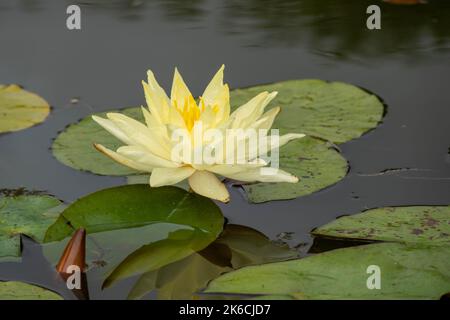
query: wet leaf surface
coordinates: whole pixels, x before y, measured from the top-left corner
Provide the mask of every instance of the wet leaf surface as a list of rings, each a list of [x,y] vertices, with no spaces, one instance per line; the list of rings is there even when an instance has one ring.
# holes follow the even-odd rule
[[[75,169],[86,171],[102,175],[106,175],[119,176],[136,174],[137,172],[132,170],[115,162],[96,150],[93,146],[94,143],[99,143],[111,149],[115,150],[123,144],[117,139],[92,120],[91,115],[76,123],[68,126],[55,140],[52,146],[54,156],[61,162],[66,165]],[[140,108],[127,108],[119,112],[138,120],[143,121],[142,113]],[[106,112],[95,114],[102,117],[106,117]]]
[[[19,257],[21,253],[20,246],[20,238],[21,234],[25,235],[32,238],[38,242],[43,242],[47,228],[55,222],[59,214],[63,209],[62,203],[57,199],[50,196],[42,195],[22,195],[20,196],[0,196],[0,258],[5,257]]]
[[[44,99],[35,94],[25,90],[16,85],[0,85],[0,133],[16,131],[28,128],[36,124],[43,122],[47,117],[50,111],[50,106]]]
[[[321,237],[327,237],[349,239],[400,242],[433,245],[450,245],[450,206],[412,206],[410,207],[387,207],[368,210],[362,213],[354,215],[342,217],[328,224],[318,228],[313,231],[313,235]]]
[[[74,229],[85,228],[88,233],[88,263],[94,264],[96,260],[108,263],[108,276],[103,287],[108,287],[117,281],[137,274],[151,271],[183,258],[206,247],[215,240],[222,230],[224,221],[220,209],[209,199],[176,187],[151,188],[147,185],[128,185],[99,191],[80,199],[68,207],[61,215],[57,222],[49,228],[45,238],[46,242],[61,240],[71,235]],[[61,253],[67,240],[46,245],[46,254],[53,263],[57,260],[57,255]]]
[[[46,242],[61,240],[72,234],[65,226],[67,221],[73,229],[85,228],[88,234],[97,232],[136,227],[154,223],[170,223],[184,225],[204,231],[216,237],[221,232],[223,224],[223,217],[219,208],[209,199],[176,187],[168,187],[152,188],[147,185],[126,185],[97,191],[76,201],[64,210],[59,220],[49,228],[45,238]]]
[[[273,128],[278,128],[283,133],[293,132],[302,133],[337,143],[342,143],[359,137],[366,132],[377,127],[383,116],[384,107],[381,101],[375,96],[355,86],[341,82],[327,82],[320,80],[292,80],[234,90],[231,93],[231,102],[234,107],[238,107],[262,91],[278,91],[277,97],[271,102],[271,106],[281,106],[281,111],[274,123]]]
[[[165,266],[157,270],[143,274],[136,282],[129,294],[128,299],[138,299],[156,289],[158,299],[194,299],[200,290],[206,287],[208,282],[223,273],[244,266],[277,261],[289,260],[298,257],[298,253],[287,246],[270,241],[267,237],[254,229],[238,225],[227,225],[219,238],[204,249],[181,260]]]
[[[40,287],[25,283],[21,282],[14,281],[2,282],[0,280],[0,300],[63,300],[63,298],[57,294],[53,292]]]
[[[325,142],[311,137],[306,137],[301,139],[292,141],[280,148],[280,168],[293,174],[299,178],[299,183],[259,183],[244,185],[243,187],[247,194],[249,202],[258,203],[274,200],[292,199],[318,191],[334,184],[344,178],[348,170],[348,166],[347,162],[338,151]]]
[[[298,299],[438,299],[450,290],[450,271],[448,267],[450,256],[450,248],[443,246],[411,246],[395,243],[381,243],[335,250],[301,259],[247,267],[226,274],[212,281],[205,292],[212,293],[229,293],[271,295],[289,295]],[[372,265],[378,265],[381,271],[381,289],[368,290],[367,282],[371,274],[367,272],[367,268]]]

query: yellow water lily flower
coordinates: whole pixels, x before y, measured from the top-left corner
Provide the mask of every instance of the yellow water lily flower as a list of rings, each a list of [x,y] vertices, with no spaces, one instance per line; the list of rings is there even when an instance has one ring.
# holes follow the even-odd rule
[[[145,124],[119,113],[108,113],[106,119],[93,115],[94,120],[105,129],[125,144],[115,151],[109,149],[99,144],[95,144],[96,148],[120,164],[142,172],[151,173],[149,184],[153,187],[172,185],[187,179],[192,190],[201,195],[224,202],[229,202],[229,194],[225,186],[216,175],[244,182],[282,182],[297,183],[298,178],[282,170],[277,169],[268,174],[261,171],[269,165],[268,161],[264,160],[259,149],[260,145],[245,147],[245,153],[235,157],[234,152],[250,141],[247,136],[231,143],[233,130],[269,130],[281,108],[273,108],[266,112],[263,111],[277,93],[262,92],[230,114],[230,97],[228,85],[223,83],[223,74],[224,66],[222,66],[206,88],[202,96],[196,101],[177,70],[174,75],[170,99],[157,82],[152,72],[148,70],[148,82],[143,84],[148,109],[142,107]],[[286,134],[265,143],[267,151],[281,146],[294,139],[303,137],[303,134]],[[227,152],[216,152],[212,161],[196,161],[191,156],[200,148],[218,150],[219,145]],[[180,146],[187,152],[175,155],[174,150],[180,143],[172,138],[178,130],[183,130],[188,138]],[[208,139],[208,130],[218,133],[220,137],[215,136],[215,140]]]

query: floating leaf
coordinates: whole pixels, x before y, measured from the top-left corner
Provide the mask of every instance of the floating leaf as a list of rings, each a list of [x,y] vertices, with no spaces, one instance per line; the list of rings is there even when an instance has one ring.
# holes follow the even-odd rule
[[[273,128],[278,128],[283,132],[294,132],[301,133],[331,141],[335,143],[342,143],[358,137],[377,126],[381,120],[384,112],[384,107],[382,103],[376,96],[350,84],[339,82],[328,82],[320,80],[293,80],[235,90],[231,91],[231,102],[234,107],[238,107],[262,91],[278,91],[278,95],[270,105],[274,106],[279,105],[283,109],[274,122]]]
[[[104,283],[105,288],[118,280],[137,274],[150,271],[172,262],[176,261],[204,248],[210,243],[215,240],[222,230],[223,224],[223,217],[219,208],[209,199],[175,187],[168,187],[152,188],[147,185],[128,185],[99,191],[80,199],[68,207],[61,215],[57,222],[48,229],[45,239],[47,242],[61,240],[67,237],[76,229],[83,227],[87,230],[88,234],[99,233],[95,238],[100,249],[103,244],[122,242],[121,246],[132,247],[135,251],[127,251],[127,255],[112,272]],[[142,232],[136,232],[136,228],[145,226],[150,224],[154,225],[153,232],[148,232],[148,237],[142,236]],[[125,236],[127,230],[118,230],[127,228],[138,236]],[[105,232],[115,230],[115,234]],[[112,249],[119,251],[120,246]],[[117,241],[109,241],[114,237]]]
[[[450,245],[450,206],[413,206],[409,207],[391,207],[372,209],[359,214],[342,217],[328,224],[318,228],[313,231],[313,235],[322,237],[341,238],[359,240],[390,241],[394,242],[421,243],[429,245]]]
[[[346,176],[348,169],[347,161],[333,148],[323,141],[310,137],[306,137],[301,139],[292,141],[280,149],[280,168],[286,170],[299,178],[299,183],[259,183],[244,185],[244,189],[250,202],[259,203],[274,200],[291,199],[318,191],[336,183]]]
[[[147,185],[126,185],[97,191],[74,202],[62,212],[62,216],[66,221],[60,219],[48,229],[45,239],[47,242],[61,240],[72,234],[60,224],[69,223],[74,229],[85,228],[88,234],[93,233],[118,229],[138,227],[154,223],[170,223],[189,226],[210,233],[215,239],[223,229],[223,217],[220,210],[214,202],[207,198],[175,187],[166,187],[152,188]]]
[[[40,287],[25,283],[21,282],[14,281],[2,282],[0,280],[0,300],[64,300],[61,296],[51,291],[44,289]]]
[[[21,253],[20,248],[20,235],[23,234],[34,239],[36,242],[42,242],[44,238],[47,228],[55,222],[63,207],[60,201],[50,196],[42,195],[23,195],[12,197],[0,197],[0,257],[19,257]]]
[[[50,106],[44,99],[35,94],[22,89],[16,85],[0,85],[0,133],[16,131],[28,128],[45,120],[50,111]]]
[[[450,270],[447,265],[450,260],[450,248],[443,246],[428,247],[424,246],[409,246],[397,243],[380,243],[335,250],[301,259],[247,267],[226,274],[212,281],[206,291],[213,293],[253,294],[270,295],[288,295],[301,299],[438,299],[443,295],[450,291]],[[380,266],[381,274],[381,289],[368,290],[367,283],[369,276],[366,269],[372,265]]]
[[[237,225],[227,225],[219,238],[204,249],[185,258],[154,271],[143,274],[136,282],[129,294],[129,299],[139,299],[152,290],[157,290],[157,299],[192,299],[201,289],[205,288],[208,282],[223,273],[243,266],[292,259],[297,257],[298,253],[285,245],[274,243],[261,233],[251,228]]]
[[[75,169],[87,171],[98,174],[105,175],[119,176],[136,174],[137,172],[117,163],[96,150],[93,146],[94,143],[99,143],[111,149],[115,150],[123,144],[117,139],[92,120],[91,116],[87,116],[78,123],[68,126],[55,140],[52,147],[53,153],[58,160],[66,165]],[[142,112],[140,108],[130,108],[118,111],[116,111],[143,122]],[[106,117],[106,112],[97,114],[99,116]]]
[[[327,82],[319,80],[294,80],[265,85],[233,90],[231,94],[231,102],[236,107],[247,101],[254,96],[264,90],[280,91],[273,104],[281,105],[282,111],[275,121],[273,128],[280,128],[282,132],[298,132],[321,138],[338,143],[344,142],[360,136],[365,132],[376,127],[381,120],[384,110],[383,105],[377,97],[349,84],[338,82]],[[104,175],[129,175],[136,174],[136,172],[118,164],[94,149],[93,143],[99,143],[114,150],[123,144],[96,123],[88,116],[78,123],[71,125],[56,138],[53,145],[53,152],[56,158],[63,163],[73,168]],[[133,107],[118,111],[143,123],[143,118],[140,108]],[[98,116],[105,117],[106,113],[99,113]]]

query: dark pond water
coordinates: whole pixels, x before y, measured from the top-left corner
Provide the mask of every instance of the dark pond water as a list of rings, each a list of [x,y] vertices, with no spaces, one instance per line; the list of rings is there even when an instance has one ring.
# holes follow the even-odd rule
[[[200,94],[212,74],[223,62],[226,66],[226,80],[233,88],[297,78],[316,78],[348,82],[367,89],[381,97],[388,107],[382,125],[358,139],[339,146],[350,164],[350,173],[341,182],[317,193],[290,201],[280,201],[256,205],[248,204],[239,189],[233,189],[230,204],[220,206],[231,223],[253,227],[275,240],[282,233],[292,233],[287,242],[291,245],[306,243],[300,250],[304,255],[312,243],[309,231],[344,214],[353,214],[368,208],[403,205],[437,205],[450,203],[450,71],[450,2],[429,0],[427,4],[412,6],[396,6],[374,0],[324,1],[310,0],[258,1],[182,0],[74,1],[2,0],[0,6],[0,84],[16,83],[45,97],[54,109],[45,123],[17,133],[0,135],[0,188],[24,188],[45,191],[67,202],[103,188],[124,184],[124,178],[104,177],[77,171],[63,165],[54,159],[49,149],[53,138],[66,126],[93,112],[141,104],[145,101],[139,84],[150,67],[165,88],[169,88],[174,67],[178,66],[195,96]],[[37,245],[25,239],[22,263],[0,263],[0,279],[20,279],[55,287],[52,269],[46,265]],[[98,276],[90,275],[91,298],[124,298],[133,280],[123,281],[110,290],[100,292]],[[72,3],[80,3],[82,10],[82,31],[68,31],[65,26],[65,8]],[[382,8],[382,30],[370,31],[365,28],[366,7],[375,2]]]

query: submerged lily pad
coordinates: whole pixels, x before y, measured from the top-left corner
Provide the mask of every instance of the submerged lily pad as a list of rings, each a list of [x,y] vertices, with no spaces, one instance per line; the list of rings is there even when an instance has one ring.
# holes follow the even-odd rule
[[[281,106],[282,110],[274,122],[273,128],[279,128],[281,132],[291,132],[302,133],[337,143],[342,143],[359,137],[366,132],[376,127],[383,117],[384,107],[381,101],[375,96],[355,86],[341,82],[328,82],[320,80],[292,80],[234,90],[231,93],[231,102],[234,107],[238,107],[262,91],[278,91],[278,95],[270,105],[275,106]]]
[[[109,247],[115,243],[120,242],[122,246],[133,248],[138,250],[126,252],[127,256],[113,269],[104,284],[105,288],[118,280],[137,274],[150,271],[183,258],[206,247],[210,243],[215,240],[222,230],[224,221],[220,210],[212,200],[186,191],[176,187],[168,187],[152,188],[147,185],[128,185],[99,191],[80,199],[68,207],[61,215],[57,222],[48,229],[45,239],[47,242],[61,240],[71,235],[73,229],[86,228],[88,235],[95,233],[96,242],[100,247],[105,244]],[[146,237],[138,232],[136,237],[126,236],[127,230],[117,229],[129,229],[134,232],[136,228],[143,227],[148,225],[154,225]],[[114,229],[116,233],[106,233]]]
[[[363,240],[386,241],[412,243],[421,243],[429,245],[450,245],[450,206],[412,206],[410,207],[391,207],[372,209],[359,214],[342,217],[328,224],[318,228],[313,231],[313,235],[323,237]]]
[[[0,300],[64,300],[61,296],[53,292],[34,285],[29,284],[21,282],[14,281],[0,282]]]
[[[311,137],[306,137],[301,139],[295,140],[280,148],[280,168],[293,174],[299,178],[299,183],[255,183],[242,186],[247,193],[247,197],[250,202],[258,203],[275,200],[291,199],[318,191],[334,184],[344,178],[348,170],[348,165],[346,160],[342,157],[340,153],[327,143]]]
[[[44,121],[50,112],[50,106],[44,99],[35,94],[25,90],[16,85],[0,85],[0,133],[16,131],[27,128]]]
[[[24,195],[13,197],[6,196],[0,198],[0,257],[19,257],[21,253],[20,246],[20,235],[23,234],[30,237],[39,242],[43,241],[47,228],[55,222],[63,207],[60,201],[50,196],[42,195]]]
[[[292,259],[298,257],[298,253],[286,245],[278,244],[271,241],[264,235],[252,228],[236,225],[227,225],[219,238],[204,249],[185,258],[154,271],[143,274],[136,282],[129,294],[128,299],[137,299],[152,291],[157,290],[157,299],[193,299],[199,291],[205,288],[208,282],[223,273],[243,266]]]
[[[396,243],[381,243],[335,250],[301,259],[255,266],[245,267],[221,276],[210,283],[206,292],[217,293],[251,294],[270,295],[288,295],[300,299],[438,299],[443,295],[450,291],[450,271],[448,264],[450,257],[450,248],[443,246],[430,247],[424,246],[408,246]],[[368,278],[372,275],[366,271],[371,264],[379,267],[381,271],[381,288],[369,290],[367,286]]]
[[[77,123],[69,126],[56,138],[52,146],[54,156],[61,162],[66,165],[75,169],[86,171],[101,175],[124,176],[138,173],[137,172],[117,163],[96,150],[93,145],[95,142],[101,144],[111,149],[115,150],[123,144],[94,121],[90,115]],[[111,111],[112,113],[116,111],[143,122],[142,112],[140,108],[127,108],[129,109]],[[106,117],[106,113],[99,113],[95,115]]]

